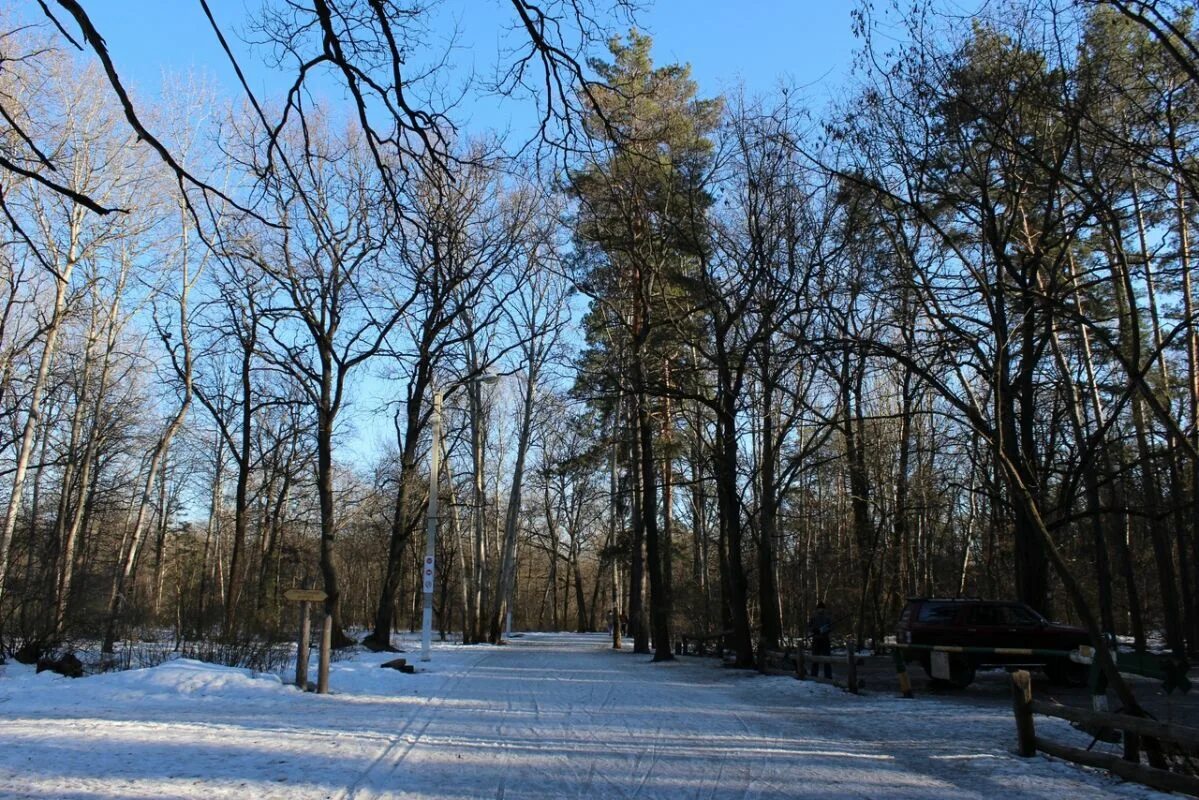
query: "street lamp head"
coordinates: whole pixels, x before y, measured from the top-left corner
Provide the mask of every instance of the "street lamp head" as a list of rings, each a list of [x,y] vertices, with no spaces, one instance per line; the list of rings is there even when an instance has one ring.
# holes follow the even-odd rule
[[[500,376],[493,373],[483,373],[473,378],[473,381],[477,383],[492,385],[498,383]]]

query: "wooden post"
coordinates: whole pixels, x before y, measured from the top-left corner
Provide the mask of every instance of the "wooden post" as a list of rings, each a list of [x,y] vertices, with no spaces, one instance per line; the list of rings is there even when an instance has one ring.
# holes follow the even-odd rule
[[[1012,673],[1012,700],[1017,736],[1017,754],[1023,757],[1031,757],[1036,754],[1035,727],[1034,720],[1031,708],[1032,694],[1030,674],[1024,670],[1019,670]]]
[[[893,653],[899,685],[902,697],[910,699],[914,697],[911,686],[910,678],[907,671],[906,662],[900,649],[896,648]]]
[[[801,643],[797,650],[796,659],[796,676],[798,680],[806,680],[806,668],[803,647]]]
[[[847,680],[849,692],[856,694],[858,693],[857,664],[857,648],[855,639],[851,637],[847,642],[848,658],[847,665],[848,675]]]
[[[303,691],[307,691],[309,643],[311,633],[310,602],[323,602],[326,598],[326,593],[322,590],[291,588],[283,592],[284,600],[300,602],[301,625],[297,652],[296,673],[296,684]],[[327,692],[327,670],[328,652],[331,635],[331,621],[327,614],[323,634],[321,652],[321,679]]]
[[[324,617],[319,656],[317,694],[323,694],[328,693],[329,681],[329,673],[332,627],[332,616],[326,612]]]
[[[1123,733],[1123,759],[1128,762],[1140,764],[1141,751],[1141,738],[1139,734],[1126,730]]]
[[[311,633],[310,626],[310,604],[307,600],[300,602],[300,614],[301,620],[297,655],[295,684],[303,691],[307,691],[307,682],[309,651],[309,642]]]

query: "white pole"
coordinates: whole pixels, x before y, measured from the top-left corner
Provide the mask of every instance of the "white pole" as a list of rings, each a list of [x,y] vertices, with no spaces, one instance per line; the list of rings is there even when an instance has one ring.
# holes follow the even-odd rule
[[[434,391],[433,404],[430,467],[430,492],[428,504],[426,550],[422,573],[423,587],[423,613],[421,662],[430,662],[435,564],[435,548],[439,509],[439,470],[441,430],[442,391]]]
[[[433,598],[435,571],[435,549],[439,512],[439,477],[440,465],[442,409],[444,394],[442,390],[435,390],[433,398],[432,429],[430,463],[430,494],[428,504],[426,550],[422,573],[423,587],[423,615],[421,657],[422,662],[430,661],[432,629]],[[497,375],[482,375],[472,378],[472,382],[492,384],[499,380]],[[449,389],[451,393],[461,384],[456,384]],[[478,425],[478,420],[474,417],[473,424]]]

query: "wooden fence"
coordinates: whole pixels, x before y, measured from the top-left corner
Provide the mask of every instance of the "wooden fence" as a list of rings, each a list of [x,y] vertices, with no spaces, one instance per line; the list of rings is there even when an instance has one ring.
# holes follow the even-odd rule
[[[814,680],[818,682],[830,683],[857,695],[865,684],[858,676],[858,667],[864,665],[864,658],[856,653],[854,640],[847,640],[845,655],[816,655],[803,649],[780,651],[762,650],[760,654],[760,665],[763,670],[773,669],[793,673],[798,680]],[[839,675],[825,678],[820,675],[810,675],[808,669],[811,665],[827,665],[831,674],[833,668],[845,668],[844,678]]]
[[[732,635],[731,630],[716,634],[682,633],[675,644],[675,655],[692,655],[705,656],[710,652],[718,656],[722,656],[725,649],[724,644],[725,638]]]
[[[1012,674],[1012,698],[1017,736],[1017,753],[1023,757],[1031,757],[1040,752],[1087,766],[1105,769],[1123,778],[1161,790],[1180,792],[1199,797],[1199,776],[1169,769],[1163,752],[1170,744],[1177,759],[1193,771],[1199,757],[1199,729],[1186,727],[1123,714],[1098,712],[1033,699],[1030,673],[1021,669]],[[1124,746],[1123,756],[1107,753],[1099,753],[1058,743],[1036,735],[1034,714],[1064,719],[1081,725],[1095,734],[1118,731],[1122,734]],[[1152,764],[1141,764],[1142,749],[1149,752]]]

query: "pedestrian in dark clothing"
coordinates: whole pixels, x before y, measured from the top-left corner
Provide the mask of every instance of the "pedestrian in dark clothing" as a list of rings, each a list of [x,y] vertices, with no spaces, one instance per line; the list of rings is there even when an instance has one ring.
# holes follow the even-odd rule
[[[808,622],[808,634],[811,640],[812,655],[831,655],[831,642],[832,620],[831,615],[823,602],[818,602],[814,612]],[[832,676],[831,664],[824,663],[824,678],[831,680]],[[811,675],[814,677],[818,675],[819,663],[813,662],[811,666]]]

